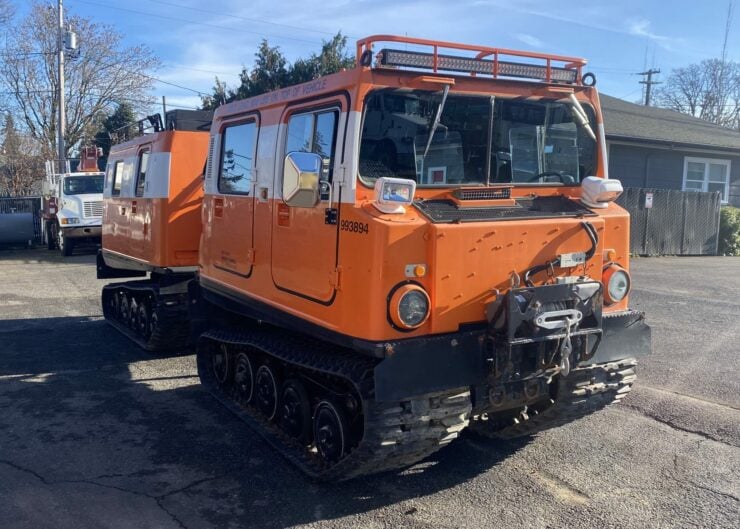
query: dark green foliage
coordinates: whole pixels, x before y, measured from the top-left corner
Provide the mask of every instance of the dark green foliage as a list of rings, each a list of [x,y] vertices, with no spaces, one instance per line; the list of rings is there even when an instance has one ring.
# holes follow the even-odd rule
[[[225,103],[258,95],[281,88],[313,80],[319,77],[354,67],[354,58],[347,53],[347,37],[340,32],[329,40],[323,42],[321,52],[312,54],[309,58],[296,60],[294,64],[289,64],[278,47],[271,47],[267,40],[263,40],[255,56],[254,68],[250,71],[245,67],[240,74],[240,85],[235,89],[228,88],[225,83],[216,78],[213,94],[202,99],[202,109],[212,110]]]
[[[103,158],[100,166],[104,167],[112,145],[126,141],[136,135],[136,118],[133,110],[130,104],[126,103],[120,103],[114,112],[108,115],[102,122],[95,136],[95,144],[103,149]]]
[[[722,208],[720,214],[720,223],[718,253],[721,255],[740,256],[740,208],[736,208],[727,206]]]

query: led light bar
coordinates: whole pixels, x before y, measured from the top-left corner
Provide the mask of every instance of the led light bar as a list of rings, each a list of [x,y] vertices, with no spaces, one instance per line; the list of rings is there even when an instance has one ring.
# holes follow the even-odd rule
[[[548,70],[547,66],[505,61],[498,61],[438,54],[436,58],[437,70],[482,74],[507,77],[548,80]],[[381,66],[398,67],[406,67],[428,69],[434,69],[435,54],[388,49],[382,49],[379,54]],[[577,70],[567,68],[551,66],[549,78],[550,82],[576,83],[577,78]]]

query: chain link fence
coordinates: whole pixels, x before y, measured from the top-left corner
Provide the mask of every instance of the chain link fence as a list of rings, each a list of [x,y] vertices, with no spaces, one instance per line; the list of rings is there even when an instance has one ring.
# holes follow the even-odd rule
[[[21,243],[36,244],[41,242],[41,221],[40,217],[41,197],[22,197],[20,198],[0,198],[0,243],[7,244],[14,244]]]
[[[626,188],[617,201],[623,207],[628,210],[631,216],[630,226],[631,232],[630,251],[634,254],[650,256],[667,255],[717,255],[721,198],[719,193],[686,192],[674,190],[643,188]]]

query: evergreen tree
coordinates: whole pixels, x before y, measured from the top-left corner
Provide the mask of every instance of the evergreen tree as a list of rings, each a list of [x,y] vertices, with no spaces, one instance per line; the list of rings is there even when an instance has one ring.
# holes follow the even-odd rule
[[[313,80],[319,77],[354,67],[354,59],[347,51],[347,37],[338,32],[331,40],[323,41],[321,52],[304,59],[299,59],[290,65],[279,48],[270,46],[267,40],[262,41],[256,54],[254,67],[250,72],[245,66],[239,75],[240,83],[236,89],[231,89],[217,78],[213,90],[213,95],[202,98],[202,109],[212,110],[225,103],[258,95],[292,85]]]
[[[104,168],[110,151],[113,144],[124,142],[132,138],[136,133],[136,119],[131,105],[127,103],[120,103],[115,110],[102,121],[95,136],[95,144],[103,149],[103,158],[100,162]]]

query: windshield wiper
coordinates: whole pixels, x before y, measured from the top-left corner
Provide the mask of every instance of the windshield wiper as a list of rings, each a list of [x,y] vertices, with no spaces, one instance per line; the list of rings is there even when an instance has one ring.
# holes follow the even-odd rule
[[[446,101],[447,96],[449,92],[449,85],[445,85],[441,102],[437,109],[434,121],[432,125],[428,140],[422,157],[422,161],[424,160],[427,154],[433,139],[436,130],[440,123],[441,119],[442,112]]]
[[[569,94],[569,103],[571,107],[571,112],[574,118],[577,122],[579,126],[586,130],[586,131],[593,140],[596,141],[596,137],[592,129],[585,111],[582,106],[573,93]]]

